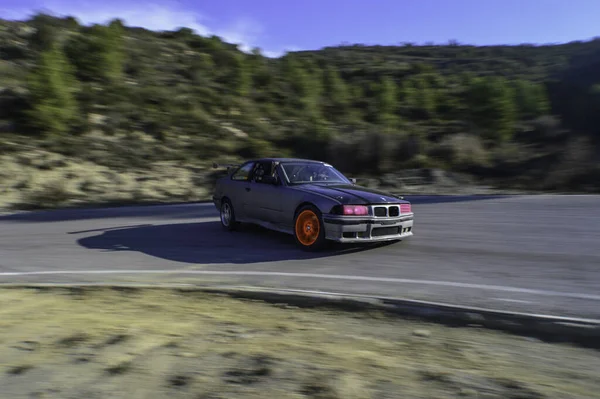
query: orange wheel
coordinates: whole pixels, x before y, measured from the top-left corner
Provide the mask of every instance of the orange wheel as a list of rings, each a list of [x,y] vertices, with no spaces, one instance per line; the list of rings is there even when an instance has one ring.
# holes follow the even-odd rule
[[[321,247],[324,241],[324,233],[321,221],[317,211],[312,207],[304,207],[298,212],[295,222],[295,236],[298,243],[305,249],[309,249]]]

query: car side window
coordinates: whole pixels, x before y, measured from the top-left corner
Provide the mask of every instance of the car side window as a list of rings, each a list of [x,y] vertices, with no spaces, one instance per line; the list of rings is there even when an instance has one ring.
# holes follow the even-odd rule
[[[281,180],[281,178],[279,172],[275,166],[274,168],[273,175],[277,180],[281,185],[282,178]]]
[[[231,178],[232,180],[243,181],[247,181],[251,171],[254,165],[253,163],[248,163],[244,165],[243,165],[235,172],[233,174]]]
[[[262,178],[269,175],[271,167],[270,163],[262,162],[258,163],[257,163],[252,174],[251,180],[257,183],[263,183]]]

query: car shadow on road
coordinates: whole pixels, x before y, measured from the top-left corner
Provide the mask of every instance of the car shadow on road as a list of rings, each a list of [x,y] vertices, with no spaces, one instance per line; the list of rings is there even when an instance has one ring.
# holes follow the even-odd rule
[[[87,249],[113,252],[118,251],[133,251],[170,261],[197,264],[220,264],[224,263],[241,264],[322,258],[363,251],[386,245],[387,244],[353,245],[344,245],[333,243],[320,252],[306,252],[297,247],[292,236],[251,225],[242,225],[238,231],[230,232],[223,230],[219,222],[201,222],[195,223],[162,224],[158,225],[151,224],[72,232],[68,234],[80,234],[99,233],[94,235],[78,239],[78,244]]]

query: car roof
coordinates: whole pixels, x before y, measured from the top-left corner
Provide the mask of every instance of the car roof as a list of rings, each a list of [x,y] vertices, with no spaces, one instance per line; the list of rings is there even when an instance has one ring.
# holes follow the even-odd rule
[[[298,162],[311,163],[316,163],[323,164],[326,162],[316,160],[297,158],[261,158],[252,160],[254,162],[266,161],[284,163]]]

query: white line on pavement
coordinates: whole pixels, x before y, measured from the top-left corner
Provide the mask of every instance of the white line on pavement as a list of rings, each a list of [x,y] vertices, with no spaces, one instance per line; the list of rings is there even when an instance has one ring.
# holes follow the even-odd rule
[[[529,304],[533,301],[521,300],[506,298],[491,298],[492,300],[508,302],[518,303]]]

